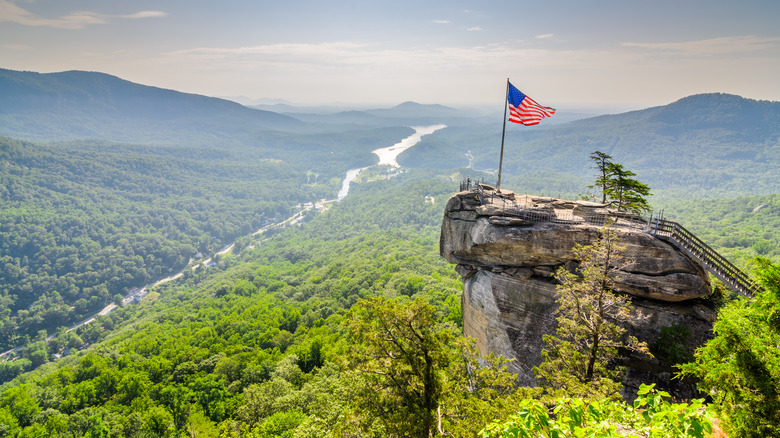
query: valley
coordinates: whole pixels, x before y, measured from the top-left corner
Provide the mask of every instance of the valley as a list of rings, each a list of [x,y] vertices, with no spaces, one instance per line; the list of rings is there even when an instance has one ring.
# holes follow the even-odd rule
[[[464,339],[463,274],[439,255],[444,206],[463,180],[494,180],[500,127],[466,111],[407,102],[395,108],[345,112],[268,114],[215,99],[147,88],[101,74],[31,75],[4,70],[0,78],[25,78],[0,119],[0,283],[0,339],[6,360],[0,362],[0,430],[13,436],[36,431],[44,436],[93,436],[105,428],[111,436],[295,437],[360,435],[381,437],[392,424],[368,404],[371,400],[403,404],[388,390],[358,371],[362,366],[408,373],[405,381],[415,382],[414,367],[406,368],[394,361],[364,362],[369,344],[360,338],[386,316],[418,315],[438,364],[440,427],[455,436],[475,436],[494,419],[506,418],[522,400],[553,401],[538,388],[516,386],[517,374],[507,373],[499,358],[484,358]],[[508,135],[503,187],[538,197],[587,198],[594,172],[587,156],[602,146],[652,187],[652,213],[679,222],[750,274],[763,278],[780,259],[780,152],[777,148],[779,104],[714,94],[687,97],[666,106],[513,132]],[[668,332],[648,334],[650,340],[673,339],[652,347],[673,360],[694,360],[679,344],[685,328],[662,325]],[[740,303],[714,280],[715,294],[696,299],[714,309]],[[88,95],[112,110],[86,116],[88,107],[68,96]],[[715,126],[709,118],[736,119],[748,107],[756,121]],[[43,99],[41,109],[29,104],[41,90],[54,90],[62,99]],[[129,95],[141,96],[130,113],[112,98]],[[498,264],[479,276],[500,275],[511,268]],[[48,120],[40,130],[18,121]],[[543,263],[534,267],[539,277],[552,275]],[[632,408],[618,400],[610,409],[629,412]],[[138,297],[136,304],[117,307],[116,303]],[[473,371],[481,383],[464,381]],[[153,110],[163,100],[169,111]]]
[[[121,299],[115,296],[114,301],[122,300],[120,304],[114,303],[108,304],[103,308],[68,327],[66,333],[88,324],[95,322],[97,317],[107,315],[120,305],[125,306],[140,302],[156,286],[181,278],[185,272],[192,271],[210,266],[216,257],[229,253],[235,246],[235,242],[231,242],[212,256],[204,260],[200,259],[196,261],[191,258],[185,267],[178,272],[149,284],[138,287],[130,287],[128,292],[124,294],[119,291],[113,291],[115,295],[122,295]],[[359,174],[364,169],[350,169],[347,173],[337,197],[333,199],[319,201],[294,208],[296,212],[289,217],[278,222],[265,225],[251,234],[252,237],[260,235],[270,229],[279,229],[298,224],[306,212],[314,212],[325,209],[328,204],[342,200],[348,193],[350,184]],[[415,133],[392,146],[372,151],[379,159],[377,166],[399,167],[395,161],[396,157],[401,153],[417,144],[423,136],[444,128],[444,124],[435,126],[414,128]],[[26,346],[22,345],[0,353],[0,359],[7,360],[18,354]],[[46,343],[53,339],[55,335],[50,335],[45,338]],[[176,266],[170,266],[168,270],[175,270]]]

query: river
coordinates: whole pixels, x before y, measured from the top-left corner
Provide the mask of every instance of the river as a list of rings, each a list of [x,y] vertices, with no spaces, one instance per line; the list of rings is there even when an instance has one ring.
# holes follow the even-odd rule
[[[350,183],[359,175],[361,171],[366,168],[357,168],[355,169],[351,169],[346,172],[346,176],[343,182],[340,190],[337,195],[337,200],[341,200],[347,196],[350,187]]]
[[[378,165],[387,165],[396,168],[400,167],[396,160],[401,153],[419,143],[424,135],[431,134],[440,129],[447,128],[443,123],[438,125],[410,127],[416,132],[393,145],[372,151],[379,159]],[[341,200],[348,195],[351,182],[355,180],[360,173],[364,168],[355,168],[347,171],[341,188],[337,196],[337,200]]]
[[[371,151],[379,157],[379,165],[388,165],[396,168],[400,167],[395,159],[404,151],[419,143],[422,137],[447,126],[441,124],[422,127],[412,127],[416,132],[391,146]],[[349,191],[350,184],[365,168],[348,169],[340,191],[337,196],[337,202],[346,197]],[[94,321],[97,316],[106,315],[116,308],[116,304],[109,304],[105,308],[93,315],[69,327],[69,331]],[[190,264],[180,272],[149,285],[144,286],[140,291],[146,291],[158,285],[182,277],[186,269],[194,269]],[[282,224],[302,215],[303,209],[286,220],[277,224],[271,224],[263,227],[252,235],[258,235],[270,227]],[[0,360],[5,359],[12,353],[17,353],[25,347],[21,346],[0,354]],[[216,254],[223,254],[230,251],[235,243],[231,243]],[[212,260],[210,258],[201,263],[206,264]],[[52,339],[54,335],[47,337],[47,341]]]

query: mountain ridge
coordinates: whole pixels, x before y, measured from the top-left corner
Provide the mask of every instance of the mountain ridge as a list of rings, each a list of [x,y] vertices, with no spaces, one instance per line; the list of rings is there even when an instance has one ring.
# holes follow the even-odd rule
[[[597,150],[608,154],[634,172],[657,193],[673,191],[675,196],[690,197],[694,189],[700,197],[725,197],[780,193],[780,102],[758,101],[724,93],[709,93],[685,97],[667,105],[618,114],[599,116],[561,124],[536,127],[521,127],[507,123],[503,163],[503,177],[512,184],[521,184],[537,175],[546,174],[546,187],[532,187],[523,190],[552,190],[557,194],[578,195],[568,191],[555,192],[562,186],[565,190],[574,185],[584,186],[592,177],[590,154]],[[399,156],[399,163],[404,166],[441,168],[466,167],[492,172],[497,171],[499,147],[502,143],[500,122],[457,126],[426,136],[416,147]]]
[[[728,127],[732,129],[764,127],[775,131],[780,131],[780,102],[747,98],[737,95],[726,93],[701,93],[684,97],[668,104],[617,114],[602,115],[570,122],[575,125],[586,124],[613,119],[630,119],[645,120],[672,125],[681,125],[685,124],[700,129],[706,129]]]
[[[228,100],[138,84],[104,73],[73,70],[56,73],[21,72],[0,68],[0,90],[3,104],[0,113],[0,133],[17,138],[36,141],[67,140],[85,138],[120,141],[137,141],[138,137],[131,134],[134,129],[142,129],[165,135],[165,130],[185,133],[189,130],[203,134],[225,134],[225,127],[241,127],[264,130],[288,129],[303,124],[295,118],[268,111],[252,109]],[[32,124],[28,120],[39,121]],[[171,139],[171,135],[162,136]],[[173,125],[160,126],[164,123]],[[95,128],[102,125],[102,130]]]

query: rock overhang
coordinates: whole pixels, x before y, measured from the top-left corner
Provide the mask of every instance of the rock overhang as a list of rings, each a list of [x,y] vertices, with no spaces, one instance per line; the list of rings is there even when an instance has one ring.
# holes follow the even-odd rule
[[[576,244],[588,245],[598,238],[600,227],[613,220],[626,257],[635,261],[631,267],[619,272],[616,292],[631,295],[632,319],[622,324],[628,333],[649,344],[657,341],[664,327],[686,326],[691,333],[683,347],[690,353],[710,337],[715,313],[701,298],[711,292],[708,275],[696,262],[667,242],[654,237],[652,230],[637,216],[614,211],[601,204],[583,201],[569,201],[504,192],[499,194],[487,188],[456,193],[447,202],[441,229],[440,254],[455,265],[464,282],[462,301],[464,335],[475,339],[478,347],[484,355],[490,352],[514,359],[508,367],[517,374],[522,385],[535,385],[536,381],[532,368],[542,363],[541,352],[544,348],[543,335],[555,333],[557,302],[555,271],[562,267],[574,272],[579,264],[573,250]],[[632,357],[622,359],[627,368],[625,396],[631,397],[642,383],[652,382],[680,397],[695,396],[695,386],[671,380],[674,365],[659,358]]]
[[[600,228],[611,222],[625,249],[625,258],[633,262],[631,267],[618,273],[617,291],[639,297],[673,302],[699,298],[711,293],[708,274],[684,253],[672,245],[653,236],[651,228],[637,216],[614,211],[601,204],[584,201],[570,201],[504,192],[499,195],[486,191],[480,195],[474,191],[465,191],[452,196],[446,206],[441,231],[440,254],[453,264],[493,269],[497,267],[512,268],[559,267],[578,263],[574,251],[575,245],[589,245],[598,238]]]

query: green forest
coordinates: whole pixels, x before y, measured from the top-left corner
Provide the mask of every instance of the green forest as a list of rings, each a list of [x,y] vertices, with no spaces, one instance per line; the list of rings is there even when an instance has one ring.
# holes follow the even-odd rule
[[[438,236],[443,204],[456,184],[451,177],[416,171],[392,179],[356,184],[346,199],[297,227],[239,240],[234,252],[221,257],[216,266],[189,272],[179,281],[159,286],[140,305],[121,308],[74,332],[60,332],[50,341],[35,337],[17,361],[3,362],[2,375],[8,381],[29,361],[36,361],[37,371],[20,375],[3,387],[0,403],[0,424],[10,436],[234,436],[248,437],[353,435],[368,436],[421,436],[426,424],[409,421],[409,415],[435,412],[434,424],[451,436],[475,436],[483,429],[493,437],[518,427],[567,427],[560,417],[544,420],[545,406],[561,402],[570,416],[582,411],[583,427],[598,428],[605,418],[615,418],[639,432],[683,427],[670,436],[696,436],[695,431],[712,427],[700,404],[673,405],[663,400],[663,393],[650,388],[637,400],[662,414],[650,423],[616,400],[588,397],[579,401],[556,401],[535,388],[516,389],[500,358],[491,358],[475,380],[461,381],[479,355],[459,336],[461,322],[460,299],[462,284],[453,267],[438,256]],[[377,348],[366,338],[379,314],[405,315],[428,322],[419,330],[432,338],[416,348],[432,348],[438,385],[432,389],[440,411],[402,405],[390,386],[385,393],[375,391],[382,384],[355,371],[373,365],[387,371],[393,362],[365,363],[365,348]],[[49,363],[49,353],[69,348],[71,354]],[[406,382],[423,378],[398,364]],[[685,428],[672,417],[672,413],[688,418]],[[383,406],[372,403],[381,394]],[[93,347],[76,352],[85,342]]]
[[[140,86],[107,75],[78,72],[44,76],[0,69],[0,88],[10,91],[0,121],[0,142],[0,353],[0,437],[208,437],[219,438],[322,437],[607,437],[759,437],[780,435],[780,311],[780,156],[778,104],[716,94],[692,96],[665,106],[508,134],[502,187],[516,192],[573,199],[595,199],[592,191],[602,189],[618,207],[679,222],[754,278],[764,290],[752,299],[738,298],[712,277],[713,294],[705,299],[718,311],[711,339],[693,354],[684,351],[685,327],[668,327],[651,346],[628,338],[616,324],[630,312],[630,300],[611,295],[609,270],[620,251],[605,228],[597,244],[577,248],[583,261],[575,272],[554,272],[558,295],[557,331],[546,335],[538,387],[521,387],[506,358],[480,354],[474,340],[463,337],[462,276],[438,254],[444,205],[465,178],[495,182],[500,131],[492,122],[443,107],[409,102],[390,109],[290,116],[254,110],[223,100]],[[633,352],[675,358],[677,378],[697,382],[698,398],[680,400],[650,382],[621,398],[624,359]],[[352,184],[347,197],[335,202],[346,171],[375,165],[374,149],[392,145],[413,133],[414,120],[448,124],[399,156],[400,171],[370,167]],[[641,202],[628,205],[609,179],[601,180],[590,156],[600,150],[614,160],[610,176],[627,175]],[[133,304],[121,305],[128,293],[180,272],[180,277],[152,287]],[[68,329],[94,315],[94,321]]]
[[[190,262],[266,225],[291,215],[296,205],[335,197],[346,167],[367,165],[371,147],[390,143],[411,130],[407,128],[382,128],[318,136],[301,134],[285,140],[299,144],[262,154],[279,158],[247,159],[247,154],[257,153],[249,149],[212,149],[130,145],[101,142],[75,142],[50,146],[0,137],[0,278],[0,351],[29,342],[42,329],[52,334],[58,327],[69,325],[115,300],[115,296],[178,272]],[[301,155],[296,148],[308,149],[309,167],[292,166],[290,157]],[[339,155],[315,150],[340,146]]]

